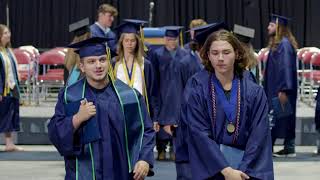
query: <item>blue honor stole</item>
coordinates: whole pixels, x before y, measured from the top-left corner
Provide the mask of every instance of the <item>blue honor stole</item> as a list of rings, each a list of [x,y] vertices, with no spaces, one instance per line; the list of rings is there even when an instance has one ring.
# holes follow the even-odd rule
[[[212,75],[212,79],[215,91],[214,93],[216,93],[217,97],[221,103],[222,107],[224,111],[228,122],[227,121],[227,126],[226,128],[228,133],[231,134],[235,133],[236,129],[238,108],[238,99],[239,87],[239,79],[235,76],[233,80],[232,79],[232,84],[230,100],[228,100],[224,92],[224,90],[221,84],[214,74]]]
[[[78,81],[78,80],[80,76],[80,71],[76,65],[72,68],[70,75],[69,73],[69,76],[67,82],[67,86],[69,86],[73,84]]]
[[[121,81],[117,80],[113,81],[109,78],[113,88],[116,93],[121,106],[121,109],[123,113],[125,122],[125,144],[127,159],[128,161],[129,173],[131,173],[135,164],[138,160],[143,138],[144,130],[144,126],[140,104],[138,97],[134,89],[131,88]],[[94,156],[91,143],[97,141],[101,139],[101,134],[99,128],[97,116],[94,116],[89,120],[81,125],[79,129],[75,132],[75,136],[79,136],[80,143],[83,148],[80,155],[76,157],[76,180],[86,180],[91,179],[95,180]],[[70,86],[67,86],[65,92],[64,96],[65,100],[65,110],[67,115],[71,116],[77,113],[79,109],[81,101],[85,98],[86,82],[84,77],[77,82]]]

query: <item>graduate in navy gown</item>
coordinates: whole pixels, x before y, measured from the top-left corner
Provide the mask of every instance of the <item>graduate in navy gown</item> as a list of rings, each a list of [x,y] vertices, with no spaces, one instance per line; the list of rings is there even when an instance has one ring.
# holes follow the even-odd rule
[[[154,69],[150,61],[145,57],[144,46],[142,39],[143,39],[141,32],[142,26],[147,22],[142,20],[130,19],[125,19],[122,24],[115,28],[120,37],[118,43],[118,56],[114,58],[113,67],[114,65],[114,73],[116,77],[131,87],[137,90],[144,96],[148,109],[149,113],[153,120],[155,120],[158,109],[157,100],[156,101],[157,95],[157,82],[156,82]],[[157,131],[160,129],[156,128],[154,129]]]
[[[159,110],[157,117],[159,125],[163,126],[165,122],[176,122],[175,115],[177,113],[175,107],[178,102],[176,99],[179,98],[176,89],[172,89],[170,84],[174,83],[174,75],[172,70],[173,62],[181,60],[187,53],[186,51],[182,49],[179,45],[179,40],[181,36],[181,31],[182,27],[178,26],[169,26],[165,28],[165,35],[164,39],[165,41],[165,45],[159,48],[154,51],[155,52],[151,61],[155,68],[155,72],[158,84],[159,90],[158,94]],[[171,160],[175,159],[174,158],[171,136],[163,131],[162,127],[157,136],[157,140],[158,160],[165,160],[165,152],[166,146],[170,141],[171,145],[170,152]]]
[[[292,157],[296,156],[295,151],[295,135],[296,113],[297,89],[297,78],[296,55],[297,43],[288,26],[288,18],[276,15],[272,15],[268,28],[269,40],[269,49],[270,49],[267,61],[264,79],[264,86],[269,104],[269,109],[276,113],[280,109],[288,113],[281,115],[274,115],[274,126],[272,129],[272,140],[274,145],[277,138],[284,138],[284,149],[274,153],[274,156],[280,157]],[[280,100],[281,108],[276,108],[275,102],[279,102]]]
[[[105,54],[105,38],[95,37],[70,45],[71,48],[77,48],[81,59],[80,64],[80,69],[85,75],[85,77],[72,85],[61,90],[59,94],[54,116],[51,119],[48,125],[49,138],[62,156],[64,156],[66,174],[65,179],[69,179],[86,180],[90,179],[103,180],[131,180],[129,179],[142,180],[148,175],[153,175],[150,169],[153,165],[154,132],[152,126],[143,97],[135,90],[131,88],[121,81],[113,78],[109,68],[111,67],[110,62]]]
[[[79,66],[78,68],[80,61],[79,54],[75,53],[73,49],[69,48],[67,51],[64,62],[65,62],[64,75],[64,79],[65,85],[70,85],[74,83],[79,79],[82,77],[80,71]],[[72,32],[74,35],[74,39],[73,37],[72,43],[80,42],[81,41],[87,39],[91,37],[91,35],[89,27],[89,18],[86,18],[69,25],[69,32]]]
[[[107,47],[109,47],[111,51],[111,55],[112,57],[116,56],[117,41],[117,37],[115,33],[111,30],[111,27],[115,17],[118,15],[118,11],[112,6],[108,4],[104,4],[100,5],[97,11],[97,21],[93,24],[90,27],[90,29],[92,37],[104,37],[109,39],[106,43]]]
[[[170,130],[166,132],[171,135],[175,134],[175,137],[173,137],[176,156],[176,160],[177,180],[185,180],[192,179],[191,175],[191,171],[188,163],[189,159],[188,156],[187,145],[185,141],[186,134],[186,125],[180,120],[181,116],[185,115],[185,107],[183,111],[181,108],[183,103],[183,93],[187,83],[188,79],[196,73],[200,71],[204,68],[201,58],[199,56],[199,51],[203,45],[207,37],[212,33],[218,30],[223,29],[227,29],[224,23],[214,23],[210,24],[201,26],[191,29],[194,33],[194,40],[191,44],[191,49],[188,54],[178,61],[174,61],[173,66],[173,73],[174,83],[170,84],[172,85],[171,89],[175,89],[177,94],[176,102],[172,108],[175,108],[177,113],[175,115],[175,122],[163,122],[165,126],[169,126],[171,128],[165,128],[165,130]]]
[[[195,35],[194,28],[206,25],[208,23],[206,22],[202,19],[194,19],[190,22],[189,27],[190,30],[188,32],[190,35],[190,42],[186,43],[183,48],[187,51],[189,52],[193,49],[192,46],[193,42],[194,44]]]
[[[17,67],[17,61],[12,50],[10,41],[11,37],[11,33],[8,27],[0,23],[0,133],[4,133],[5,137],[5,151],[18,151],[23,149],[14,145],[13,140],[12,132],[20,130],[19,105],[19,83]]]
[[[272,158],[271,143],[268,115],[268,103],[263,88],[258,85],[243,75],[248,60],[244,50],[239,41],[232,33],[225,30],[219,30],[209,36],[200,52],[200,55],[204,63],[205,69],[197,73],[189,80],[186,89],[189,93],[187,103],[186,122],[188,129],[188,137],[187,139],[191,169],[194,180],[213,179],[217,180],[222,179],[249,179],[270,180],[274,179]]]

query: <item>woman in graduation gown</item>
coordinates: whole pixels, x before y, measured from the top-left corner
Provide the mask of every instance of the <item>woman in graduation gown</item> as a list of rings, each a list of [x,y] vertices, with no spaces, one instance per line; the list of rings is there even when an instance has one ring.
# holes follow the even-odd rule
[[[17,64],[16,59],[12,50],[10,47],[10,41],[11,35],[10,31],[8,27],[0,23],[0,133],[5,133],[5,141],[6,145],[5,147],[5,151],[13,151],[22,150],[22,149],[14,145],[13,141],[12,132],[20,130],[19,123],[20,123],[19,114],[19,82],[17,68]]]
[[[95,37],[70,45],[71,48],[79,48],[80,62],[80,68],[86,77],[61,90],[59,94],[54,116],[51,119],[48,125],[48,133],[50,139],[62,156],[64,156],[66,174],[65,179],[87,180],[91,179],[96,180],[129,180],[133,179],[138,180],[144,179],[147,174],[151,175],[149,170],[153,165],[154,132],[152,126],[143,97],[136,91],[119,80],[113,80],[110,62],[105,54],[106,48],[104,43],[106,38]]]
[[[114,76],[122,81],[131,87],[139,91],[139,93],[143,95],[146,104],[151,117],[154,121],[157,110],[156,91],[156,82],[154,76],[154,72],[153,67],[150,61],[145,58],[144,45],[139,35],[140,28],[145,21],[140,20],[126,19],[124,23],[115,28],[120,36],[118,43],[118,56],[115,57],[113,61],[114,72]]]
[[[204,62],[205,69],[194,75],[189,81],[185,91],[189,92],[185,122],[188,126],[188,146],[190,162],[193,179],[197,180],[210,179],[240,179],[249,179],[270,180],[274,179],[273,170],[270,132],[269,127],[269,122],[267,117],[268,109],[267,100],[263,89],[247,77],[241,75],[245,72],[246,64],[248,60],[244,50],[239,41],[229,31],[221,30],[210,35],[202,48],[200,55]]]

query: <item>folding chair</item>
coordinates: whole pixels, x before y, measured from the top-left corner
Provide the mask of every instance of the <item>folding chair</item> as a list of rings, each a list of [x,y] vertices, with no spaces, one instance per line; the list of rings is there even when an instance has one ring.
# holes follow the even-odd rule
[[[32,91],[31,84],[31,80],[34,72],[33,71],[32,60],[31,55],[28,51],[19,49],[14,49],[13,52],[17,60],[18,66],[18,70],[20,85],[20,92],[21,98],[22,100],[26,100],[30,105],[31,102],[31,95]]]
[[[63,69],[65,54],[64,48],[55,48],[41,54],[39,60],[39,65],[44,67],[43,68],[43,74],[38,76],[38,81],[39,85],[41,88],[41,94],[45,101],[49,94],[50,95],[57,95],[60,88],[64,86],[64,79],[63,75],[64,69]]]

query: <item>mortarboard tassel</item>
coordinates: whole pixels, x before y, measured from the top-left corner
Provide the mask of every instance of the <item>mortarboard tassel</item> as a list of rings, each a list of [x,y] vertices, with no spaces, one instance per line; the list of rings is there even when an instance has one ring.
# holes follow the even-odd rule
[[[107,71],[109,78],[110,76],[110,79],[113,83],[115,79],[115,77],[114,79],[113,69],[111,61],[111,53],[110,48],[106,48],[107,61],[109,61],[108,73]]]
[[[144,32],[142,26],[140,26],[140,34],[141,40],[143,44],[144,47],[144,51],[147,52],[148,50],[149,49],[145,46],[144,39]]]
[[[180,32],[180,45],[182,48],[183,44],[183,35],[181,30]]]
[[[279,20],[277,16],[276,21],[276,39],[280,38],[279,37],[279,30],[280,32],[279,27]]]

